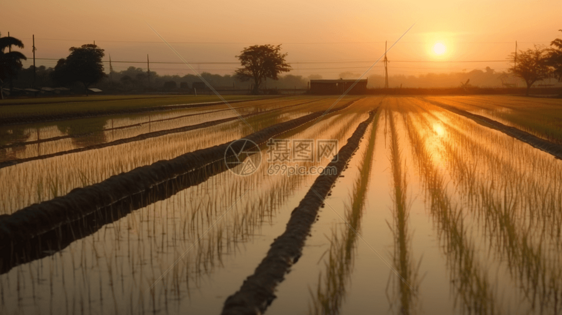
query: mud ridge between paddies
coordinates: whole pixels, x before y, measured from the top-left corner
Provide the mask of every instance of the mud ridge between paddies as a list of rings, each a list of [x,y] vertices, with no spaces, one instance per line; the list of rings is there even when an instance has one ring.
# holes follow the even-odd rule
[[[213,176],[228,171],[228,167],[222,160],[205,166],[154,186],[140,193],[129,196],[115,203],[100,209],[77,220],[63,223],[55,229],[45,232],[38,237],[12,242],[9,250],[0,250],[0,275],[9,272],[12,268],[49,256],[54,255],[76,241],[94,234],[104,226],[117,221],[131,213],[155,203],[170,198],[180,191],[204,182]]]
[[[187,153],[170,160],[163,160],[147,166],[143,166],[126,173],[122,173],[111,177],[103,181],[83,188],[76,188],[66,195],[26,207],[11,214],[0,216],[0,249],[13,243],[35,237],[54,229],[66,223],[74,221],[128,197],[145,191],[164,182],[214,163],[233,157],[226,154],[228,146],[233,147],[227,152],[240,152],[246,141],[231,141],[223,144]],[[274,125],[253,133],[243,138],[252,141],[258,145],[264,144],[272,137],[284,133],[321,117],[347,108],[358,100],[355,100],[327,111],[319,111],[285,122]],[[244,148],[251,151],[251,147]]]
[[[155,123],[196,116],[216,113],[231,110],[230,108],[211,111],[197,113],[189,114],[182,115],[169,118],[161,119],[151,120],[147,122],[136,123],[128,125],[117,127],[111,128],[107,128],[100,131],[103,132],[121,130],[130,128],[139,127],[148,124]],[[16,142],[6,145],[0,146],[0,149],[19,147],[23,146],[36,144],[49,142],[72,138],[75,139],[87,136],[93,135],[98,131],[93,132],[81,133],[58,136],[43,139],[28,141],[20,142]]]
[[[0,275],[9,272],[12,268],[49,256],[54,255],[68,246],[75,241],[93,234],[106,225],[117,221],[131,213],[159,201],[164,200],[187,188],[203,183],[211,177],[227,171],[229,169],[222,159],[220,160],[156,185],[140,193],[129,196],[115,203],[100,209],[77,220],[62,224],[56,228],[31,239],[12,242],[10,250],[0,250]],[[307,128],[307,124],[313,124],[314,120],[291,130],[292,131],[302,128]]]
[[[7,160],[0,163],[0,169],[18,164],[37,160],[41,160],[64,155],[113,146],[132,142],[139,141],[162,136],[169,134],[184,132],[205,128],[232,121],[259,115],[310,103],[315,101],[309,101],[288,106],[237,116],[216,120],[206,122],[198,124],[158,131],[150,132],[127,138],[125,138],[109,142],[59,152],[26,158],[20,159]]]
[[[120,130],[142,126],[148,124],[174,120],[189,117],[212,114],[220,112],[231,111],[236,111],[239,109],[243,109],[243,107],[234,107],[232,108],[228,108],[210,111],[181,115],[168,118],[151,120],[147,122],[136,123],[128,125],[117,127],[111,128],[107,128],[100,131],[104,132],[109,131]],[[82,137],[89,136],[94,134],[97,132],[86,132],[88,133],[83,133],[59,136],[36,140],[21,142],[16,142],[11,144],[5,145],[0,146],[0,149],[3,149],[43,143],[72,138],[75,139]],[[282,109],[300,105],[302,105],[318,101],[319,100],[312,100],[284,107],[276,108],[277,109]],[[263,111],[259,113],[264,113],[268,111]]]
[[[516,139],[526,143],[536,148],[552,155],[558,159],[562,159],[562,145],[557,144],[543,139],[521,130],[517,128],[505,125],[497,121],[475,114],[436,101],[424,100],[425,101],[450,111],[456,114],[466,117],[483,126],[499,131]]]
[[[275,297],[275,291],[278,284],[283,281],[285,276],[290,270],[291,266],[297,262],[301,255],[306,239],[310,232],[312,225],[315,221],[319,210],[325,199],[358,147],[369,125],[375,117],[378,108],[369,112],[369,117],[364,121],[360,123],[345,145],[338,152],[338,161],[332,161],[329,165],[337,168],[336,174],[324,175],[319,175],[301,202],[292,212],[284,233],[273,242],[266,256],[256,269],[254,273],[245,280],[239,291],[227,298],[222,313],[223,315],[256,314],[263,314]]]
[[[46,114],[23,116],[16,116],[0,118],[0,124],[6,125],[11,124],[19,124],[56,121],[80,118],[87,118],[112,115],[121,114],[127,114],[151,112],[165,111],[188,108],[194,108],[218,105],[233,104],[243,102],[250,102],[264,100],[262,97],[258,99],[254,99],[234,100],[226,102],[222,101],[184,104],[172,105],[165,105],[153,107],[138,108],[100,111],[89,111],[81,113],[51,114],[53,115]],[[271,97],[266,99],[272,99]]]
[[[78,99],[72,96],[67,99],[54,96],[56,97],[42,98],[41,102],[34,98],[20,99],[6,100],[6,99],[0,102],[0,106],[21,105],[35,105],[59,103],[92,102],[97,102],[101,99],[93,98],[87,98],[90,96],[83,96]],[[153,99],[171,98],[176,95],[163,96],[159,95],[148,96],[150,95],[144,95],[125,97],[114,96],[112,97],[108,95],[106,99],[102,99],[102,101],[121,100]]]

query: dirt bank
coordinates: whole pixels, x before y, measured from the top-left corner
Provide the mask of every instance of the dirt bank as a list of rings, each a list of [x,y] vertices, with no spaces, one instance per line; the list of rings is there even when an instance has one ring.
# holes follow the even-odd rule
[[[222,119],[207,122],[199,124],[152,132],[141,134],[137,136],[126,138],[104,143],[54,153],[38,156],[20,159],[7,160],[0,162],[0,169],[18,164],[36,160],[40,160],[68,154],[76,153],[90,150],[103,148],[147,139],[175,133],[185,132],[198,129],[205,128],[243,118],[246,118],[275,111],[305,104],[310,102],[301,103],[292,105],[273,109]]]
[[[204,182],[212,177],[228,170],[227,166],[222,160],[154,186],[140,193],[129,196],[117,202],[74,221],[62,224],[56,228],[45,233],[38,237],[22,240],[16,240],[9,245],[9,250],[0,250],[0,274],[8,273],[13,267],[56,254],[77,240],[84,238],[95,233],[104,226],[117,221],[131,213],[159,201],[167,199],[181,191]],[[8,245],[3,243],[0,248]]]
[[[234,141],[188,153],[169,160],[163,160],[150,165],[137,168],[129,172],[113,176],[101,182],[87,187],[74,189],[66,195],[21,209],[10,215],[0,217],[0,248],[16,242],[32,238],[52,230],[64,224],[77,220],[131,196],[141,193],[155,186],[185,174],[220,161],[224,162],[226,149],[232,144],[234,152],[240,152],[244,143],[240,141]],[[262,145],[270,138],[298,127],[324,115],[325,111],[320,111],[260,130],[243,138]],[[351,101],[330,111],[332,113],[342,110],[350,106],[355,101]]]
[[[339,161],[328,164],[337,168],[337,175],[320,175],[300,203],[293,211],[284,233],[273,242],[266,256],[256,269],[254,273],[245,280],[239,291],[227,298],[225,302],[222,314],[226,315],[241,314],[262,314],[275,298],[275,291],[278,284],[284,280],[285,274],[289,272],[292,265],[297,262],[301,255],[306,239],[317,216],[318,211],[323,204],[326,197],[353,154],[357,150],[367,128],[374,118],[376,110],[369,112],[369,118],[359,124],[357,128],[346,144],[339,151]]]
[[[82,137],[91,135],[97,132],[103,132],[110,131],[119,130],[136,127],[153,123],[174,120],[182,118],[204,115],[227,111],[236,110],[240,108],[227,108],[211,111],[207,111],[198,113],[181,115],[169,118],[151,120],[147,122],[138,123],[117,127],[111,128],[107,128],[100,131],[84,133],[53,137],[42,139],[30,141],[21,142],[17,142],[6,145],[0,146],[0,149],[3,149],[35,144],[43,143],[65,139],[71,138],[76,139]],[[314,100],[312,101],[308,101],[292,105],[276,108],[276,110],[311,103],[319,100]],[[259,113],[262,113],[268,112],[264,110]]]
[[[95,117],[122,114],[153,112],[166,111],[178,109],[204,107],[218,105],[225,105],[226,103],[222,101],[218,101],[214,102],[194,103],[189,104],[167,105],[152,107],[139,108],[97,111],[95,110],[79,113],[53,114],[51,115],[45,114],[5,117],[0,117],[0,124],[4,125],[13,124],[20,124],[42,122],[65,120],[71,119]],[[246,99],[244,100],[238,100],[228,101],[228,104],[231,104],[243,102],[251,102],[265,99]],[[264,98],[268,100],[273,98]]]
[[[536,148],[552,155],[558,159],[562,159],[562,145],[551,142],[538,137],[514,127],[508,126],[494,120],[478,115],[435,101],[423,100],[450,111],[459,115],[461,115],[474,121],[483,126],[500,131],[510,136],[528,144]]]

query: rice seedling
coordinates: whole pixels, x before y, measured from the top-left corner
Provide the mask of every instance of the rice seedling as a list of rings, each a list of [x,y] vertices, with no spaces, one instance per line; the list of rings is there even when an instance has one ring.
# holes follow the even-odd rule
[[[390,304],[392,306],[397,304],[397,308],[396,312],[400,314],[411,314],[416,311],[417,295],[420,280],[418,276],[419,262],[416,264],[412,254],[411,237],[409,229],[409,222],[408,186],[404,161],[402,159],[399,144],[398,134],[396,129],[394,115],[390,110],[386,110],[390,131],[391,143],[390,148],[392,171],[392,183],[393,191],[392,198],[394,202],[393,209],[393,224],[388,223],[394,235],[394,250],[392,259],[394,267],[397,273],[391,273],[389,280],[389,289],[393,291],[388,295],[398,297],[391,299]]]
[[[457,122],[446,126],[452,138],[445,143],[445,152],[452,162],[450,168],[456,182],[467,194],[463,198],[473,211],[477,213],[490,247],[500,259],[508,262],[507,267],[513,276],[513,281],[521,286],[523,291],[521,295],[526,299],[530,310],[555,310],[559,308],[558,301],[560,265],[560,257],[556,253],[560,243],[557,224],[560,211],[560,168],[558,161],[550,159],[521,143],[515,142],[506,145],[514,155],[503,155],[491,148],[499,143],[512,141],[499,134],[490,139],[477,141],[474,136],[478,133],[485,134],[478,126]],[[478,161],[480,172],[469,172],[466,156],[470,157],[469,161]],[[458,130],[474,129],[469,138]]]
[[[514,126],[555,143],[559,100],[537,99],[531,104],[519,97],[465,96],[461,97],[384,97],[385,110],[374,121],[325,205],[338,211],[320,211],[299,261],[281,284],[269,312],[282,313],[307,312],[317,314],[357,313],[363,310],[408,314],[439,311],[472,314],[556,314],[561,306],[562,163],[525,143],[434,104],[441,103]],[[271,242],[283,230],[292,210],[306,194],[316,176],[269,176],[265,163],[250,177],[238,177],[216,162],[124,199],[76,221],[70,222],[0,253],[0,313],[46,313],[55,314],[220,312],[220,302],[237,290],[245,275],[251,274]],[[331,107],[335,97],[318,98],[309,96],[233,103],[241,114],[253,114],[243,122],[235,121],[204,128],[24,163],[0,169],[0,219],[30,204],[65,195],[73,189],[91,185],[136,168],[243,137],[264,128]],[[95,143],[113,141],[234,116],[223,104],[205,108],[177,108],[165,111],[76,119],[61,127],[47,122],[1,128],[0,158],[7,159],[45,155]],[[366,98],[316,121],[304,123],[275,137],[281,139],[336,139],[342,144],[383,98]],[[389,261],[376,254],[375,250],[388,251]],[[438,285],[451,291],[429,292]],[[266,145],[259,146],[262,156],[267,157]],[[304,166],[319,166],[312,162],[300,162]],[[354,96],[343,99],[343,103],[358,99]],[[68,126],[85,123],[72,130]]]
[[[224,314],[231,314],[257,312],[264,312],[276,296],[274,292],[279,283],[283,281],[291,266],[297,262],[301,256],[305,241],[310,232],[312,225],[316,220],[319,209],[323,206],[323,201],[328,195],[335,182],[358,147],[361,139],[374,117],[374,111],[370,111],[368,118],[359,124],[346,144],[338,151],[339,159],[334,159],[330,162],[330,166],[336,166],[337,172],[318,177],[299,204],[292,212],[286,228],[282,234],[273,241],[265,257],[258,265],[254,272],[244,281],[240,289],[226,299],[222,312]]]
[[[316,291],[311,291],[311,301],[309,309],[309,314],[338,314],[346,294],[346,287],[349,283],[349,275],[353,269],[353,260],[356,248],[355,243],[360,232],[360,226],[362,214],[365,206],[365,196],[370,176],[373,159],[377,128],[379,119],[380,110],[376,115],[371,126],[368,143],[360,159],[360,164],[358,168],[360,175],[356,180],[350,197],[351,205],[346,204],[345,209],[345,225],[341,228],[335,227],[332,231],[330,239],[330,246],[327,252],[328,258],[324,261],[325,269],[324,273],[320,273]]]
[[[197,108],[191,109],[171,110],[164,113],[109,116],[101,118],[89,118],[59,121],[50,123],[43,123],[24,125],[15,125],[3,127],[7,130],[0,133],[11,134],[0,145],[0,150],[4,150],[18,148],[8,159],[19,159],[65,151],[80,147],[134,137],[142,134],[189,126],[211,121],[234,117],[239,115],[254,114],[270,110],[299,105],[319,101],[318,99],[302,100],[276,100],[260,101],[258,106],[253,102],[233,103],[230,108],[226,105],[217,106],[212,109],[201,109]],[[42,150],[33,150],[32,145],[40,146]],[[7,156],[3,159],[8,160]]]
[[[263,168],[257,181],[236,176],[229,172],[216,176],[200,185],[192,187],[168,199],[154,203],[121,217],[116,217],[113,222],[81,240],[71,243],[60,255],[68,261],[81,261],[79,268],[82,272],[75,274],[59,269],[60,265],[54,261],[48,264],[60,275],[53,274],[51,282],[54,292],[64,287],[80,286],[93,289],[89,293],[78,291],[68,296],[69,303],[77,305],[84,301],[86,306],[85,313],[99,312],[110,309],[114,312],[125,313],[171,309],[184,304],[191,291],[218,268],[225,256],[235,254],[239,245],[250,239],[261,225],[267,224],[291,193],[307,181],[301,176],[267,176]],[[339,113],[328,117],[316,124],[291,131],[289,137],[306,138],[316,136],[331,138],[338,135],[342,139],[349,134],[349,126],[357,122],[363,114]],[[0,278],[9,280],[23,266],[17,266]],[[59,298],[55,298],[44,302],[56,312]],[[118,301],[133,301],[129,306],[121,305],[115,310],[113,294]],[[46,263],[46,259],[28,263],[32,270],[37,270],[39,263]],[[218,218],[233,205],[232,211],[216,224]],[[237,200],[248,191],[255,191],[248,199]],[[95,289],[85,277],[99,281]],[[62,273],[66,278],[73,281],[59,282]],[[103,288],[114,288],[99,292]],[[59,311],[66,312],[64,306]]]
[[[536,99],[531,102],[527,99],[516,97],[501,97],[480,96],[476,97],[460,97],[438,98],[439,101],[482,115],[488,116],[489,118],[498,120],[503,123],[519,128],[541,138],[560,144],[562,144],[562,115],[559,109],[559,102],[547,99]],[[427,98],[431,100],[438,100],[435,98]]]
[[[432,216],[434,217],[439,236],[444,248],[447,258],[456,300],[460,304],[462,312],[481,314],[492,314],[501,313],[500,304],[497,300],[497,294],[485,269],[479,261],[474,243],[470,239],[469,233],[465,225],[463,212],[454,202],[449,195],[443,176],[434,165],[434,159],[429,148],[428,126],[421,126],[413,123],[409,113],[403,112],[403,116],[411,144],[413,154],[416,158],[416,165],[421,176]],[[425,136],[420,133],[424,130]]]
[[[141,141],[63,156],[58,156],[48,159],[35,161],[0,169],[0,187],[4,193],[0,202],[2,206],[1,214],[9,214],[18,209],[37,202],[48,200],[54,197],[47,191],[41,195],[46,199],[36,200],[37,193],[29,194],[24,193],[36,191],[37,186],[34,182],[41,181],[45,182],[49,180],[54,181],[56,177],[62,185],[58,194],[63,195],[75,188],[81,187],[80,174],[84,174],[94,182],[98,182],[120,173],[129,171],[137,167],[151,164],[162,159],[169,159],[188,152],[241,138],[254,131],[242,127],[244,123],[239,120],[209,128],[164,136]],[[333,99],[311,104],[305,104],[301,110],[294,108],[283,110],[249,118],[247,122],[254,125],[254,130],[302,116],[308,113],[329,108]],[[6,181],[5,178],[19,178],[17,182]],[[122,152],[128,152],[125,156]]]

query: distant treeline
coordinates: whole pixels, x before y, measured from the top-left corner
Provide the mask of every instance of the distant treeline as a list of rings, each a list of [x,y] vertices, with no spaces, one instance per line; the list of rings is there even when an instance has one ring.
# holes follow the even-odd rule
[[[524,87],[525,83],[521,80],[514,77],[505,72],[497,72],[487,66],[484,70],[474,70],[466,72],[444,73],[430,73],[416,76],[412,75],[389,75],[389,84],[391,88],[445,88],[456,88],[469,80],[469,87],[491,88],[508,87]],[[147,71],[140,68],[130,67],[124,71],[112,72],[95,86],[106,92],[125,92],[123,93],[150,91],[191,91],[194,82],[203,82],[198,76],[190,74],[184,76],[174,75],[160,75],[155,72],[150,71],[150,80]],[[313,75],[306,77],[291,74],[280,77],[278,81],[269,81],[261,88],[266,90],[285,89],[307,89],[310,79],[322,79],[321,75]],[[221,75],[204,72],[200,75],[217,90],[250,90],[251,82],[241,82],[233,75]],[[40,66],[36,72],[35,87],[56,87],[51,77],[53,69]],[[21,69],[13,87],[26,88],[32,87],[33,77],[33,67]],[[369,75],[368,80],[368,88],[380,88],[384,86],[384,75]],[[536,87],[549,86],[558,87],[562,84],[554,79],[541,81]],[[350,72],[342,72],[339,77],[346,79],[357,78],[361,75]],[[82,86],[76,85],[76,91],[80,93]]]
[[[432,88],[390,88],[386,89],[380,88],[367,89],[365,94],[376,95],[439,95],[499,95],[503,94],[508,95],[524,95],[527,89],[524,85],[519,87],[468,87]],[[546,96],[551,97],[555,96],[562,97],[562,87],[548,87],[538,86],[531,89],[533,96]]]
[[[190,74],[184,76],[174,75],[160,75],[152,71],[150,73],[140,68],[131,67],[122,71],[109,73],[108,76],[94,86],[108,92],[121,92],[164,91],[186,91],[190,90],[195,86],[203,84],[203,80],[198,76]],[[216,89],[250,90],[251,86],[251,82],[241,82],[233,75],[221,75],[204,72],[200,76]],[[276,81],[267,81],[262,87],[262,89],[303,89],[307,87],[308,79],[301,76],[289,75],[282,76]],[[34,86],[37,88],[46,87],[57,87],[52,78],[53,68],[47,68],[44,66],[37,67],[35,82]],[[33,86],[33,66],[21,70],[13,83],[14,87],[23,88],[28,88]],[[76,86],[69,86],[79,92],[82,87],[78,83]]]
[[[506,72],[497,72],[489,67],[487,67],[483,70],[477,70],[447,73],[431,73],[414,76],[415,75],[389,75],[389,87],[394,88],[398,88],[402,86],[404,88],[454,88],[459,87],[468,81],[468,87],[492,88],[524,87],[526,86],[524,81]],[[380,88],[384,87],[384,75],[370,75],[368,78],[368,88]],[[535,83],[534,87],[550,86],[549,85],[560,87],[562,84],[554,78]],[[359,75],[347,72],[339,74],[343,78],[354,78]]]

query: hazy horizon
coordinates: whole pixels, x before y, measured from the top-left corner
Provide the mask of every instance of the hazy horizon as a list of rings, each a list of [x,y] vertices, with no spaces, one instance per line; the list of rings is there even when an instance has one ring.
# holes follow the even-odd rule
[[[340,73],[348,71],[362,75],[383,53],[385,40],[391,45],[415,22],[414,28],[389,51],[389,75],[417,75],[431,73],[454,73],[489,67],[498,72],[505,71],[509,66],[507,57],[514,49],[516,39],[520,50],[539,45],[548,46],[553,39],[559,37],[562,26],[557,24],[562,3],[549,0],[538,5],[534,3],[498,1],[490,3],[484,1],[455,3],[402,1],[389,3],[345,2],[286,2],[281,6],[255,1],[236,3],[221,1],[189,4],[177,1],[153,2],[110,2],[102,0],[93,5],[74,2],[45,2],[29,0],[5,3],[3,12],[8,12],[0,29],[2,36],[10,35],[22,40],[26,46],[22,51],[29,59],[24,66],[31,65],[32,35],[35,33],[37,65],[54,66],[57,59],[67,57],[69,47],[94,42],[106,51],[105,62],[111,54],[114,71],[120,71],[132,66],[146,68],[142,63],[120,63],[116,61],[145,61],[148,53],[152,62],[151,69],[161,74],[182,75],[193,73],[187,66],[180,64],[160,64],[156,62],[182,62],[152,30],[150,25],[189,62],[221,62],[229,64],[208,65],[192,65],[197,71],[231,75],[237,66],[236,55],[245,47],[256,44],[281,44],[293,69],[290,74],[305,77],[316,74],[326,78],[338,78]],[[444,43],[447,51],[439,57],[431,49],[437,42]],[[366,76],[383,74],[383,65],[380,61]]]

